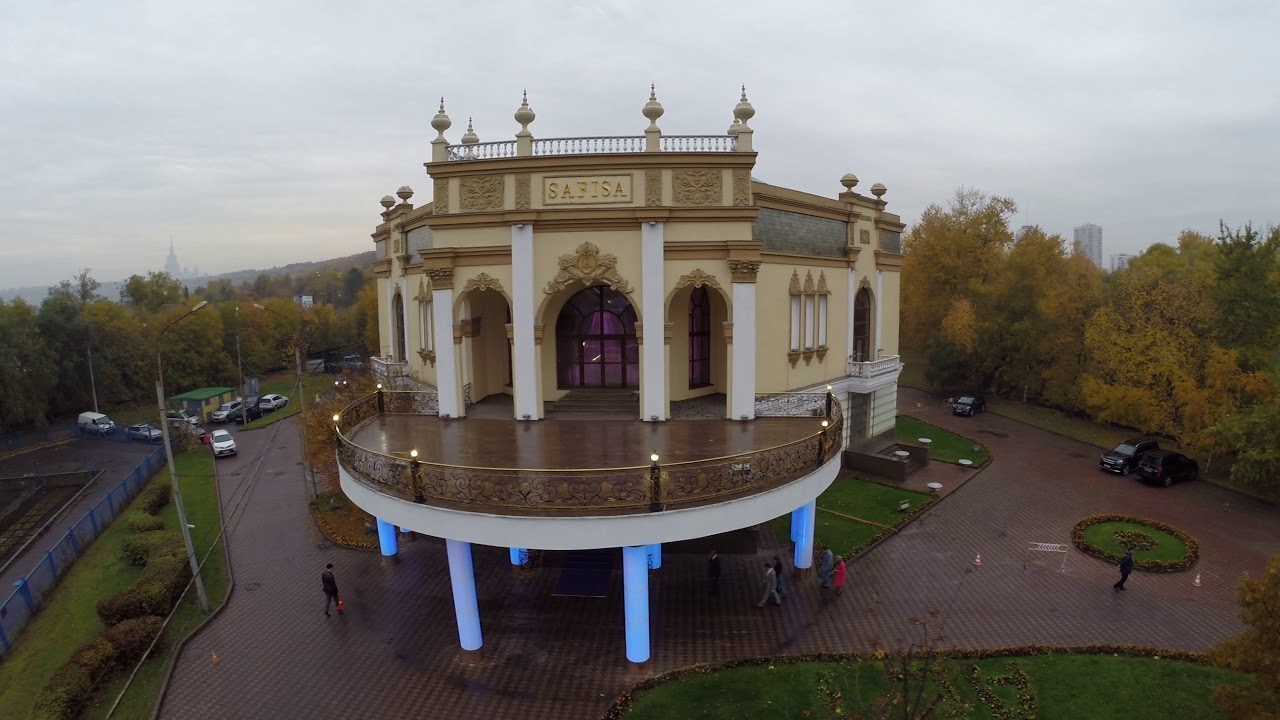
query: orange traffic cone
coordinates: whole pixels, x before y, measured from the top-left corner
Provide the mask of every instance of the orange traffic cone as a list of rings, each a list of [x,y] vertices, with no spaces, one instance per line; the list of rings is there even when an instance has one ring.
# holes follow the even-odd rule
[[[982,561],[980,553],[979,553],[976,557],[973,563],[974,566],[980,566],[982,565]]]
[[[1198,572],[1192,583],[1194,587],[1201,587],[1202,583],[1201,582],[1201,576]]]
[[[214,652],[211,656],[211,662],[216,665],[220,663],[220,659],[218,655]]]

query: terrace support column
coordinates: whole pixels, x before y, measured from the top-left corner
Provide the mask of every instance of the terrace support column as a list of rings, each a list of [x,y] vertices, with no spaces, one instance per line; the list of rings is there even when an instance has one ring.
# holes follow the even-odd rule
[[[808,569],[812,567],[816,504],[816,500],[812,500],[805,505],[798,508],[796,512],[800,513],[801,519],[798,538],[795,545],[793,563],[794,567],[798,570],[803,569]]]
[[[790,539],[793,543],[798,541],[801,535],[802,519],[802,507],[792,511],[790,515]]]
[[[513,566],[523,566],[527,564],[528,560],[528,548],[512,547],[509,550],[510,561]]]
[[[650,544],[645,546],[647,567],[651,570],[656,570],[662,568],[662,547],[661,543]]]
[[[398,545],[397,534],[395,525],[381,518],[376,518],[380,549],[383,557],[396,557],[398,550]]]
[[[412,346],[409,333],[409,326],[410,310],[408,306],[410,299],[407,275],[402,275],[400,280],[402,304],[405,304],[400,331],[405,351],[404,356],[397,359],[405,363],[405,371],[407,374],[411,366],[410,353]],[[407,251],[408,234],[403,234],[403,240]],[[394,386],[387,389],[396,389]]]
[[[514,416],[516,420],[543,418],[542,404],[538,400],[537,348],[535,343],[534,314],[536,304],[534,278],[533,224],[516,224],[511,227],[512,314],[513,352]]]
[[[453,282],[453,268],[432,268],[427,271],[432,281],[432,305],[436,360],[438,407],[439,416],[443,418],[461,417],[458,357],[454,339],[453,305],[454,301]]]
[[[666,420],[667,370],[665,335],[665,286],[664,223],[657,221],[646,221],[641,224],[642,254],[642,303],[644,332],[641,351],[641,376],[642,388],[641,421]]]
[[[733,326],[733,338],[731,364],[731,384],[730,415],[733,419],[746,420],[755,418],[756,358],[756,280],[760,261],[729,260],[732,278]]]
[[[463,650],[472,651],[480,649],[483,643],[478,610],[478,605],[470,544],[462,541],[446,539],[446,544],[454,604],[460,643]]]
[[[648,570],[645,546],[629,546],[623,548],[624,596],[626,654],[628,661],[635,663],[644,663],[650,659],[649,634],[649,613]]]
[[[882,324],[883,270],[876,269],[876,294],[874,299],[875,317],[875,347],[873,353],[869,352],[871,359],[879,359],[882,346]]]

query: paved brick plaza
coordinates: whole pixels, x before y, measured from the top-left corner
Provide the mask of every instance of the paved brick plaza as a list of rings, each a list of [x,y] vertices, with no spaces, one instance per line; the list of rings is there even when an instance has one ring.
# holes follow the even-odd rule
[[[946,486],[946,497],[900,533],[851,565],[845,596],[832,602],[811,577],[799,579],[782,608],[756,608],[760,556],[788,555],[765,545],[757,556],[723,555],[726,573],[720,597],[706,595],[703,556],[666,553],[662,570],[651,573],[653,661],[641,672],[628,667],[624,657],[620,572],[607,599],[554,598],[555,569],[525,572],[510,568],[505,548],[474,547],[485,648],[477,655],[459,652],[443,542],[425,537],[401,544],[400,561],[388,564],[375,553],[333,548],[309,519],[298,461],[297,438],[282,430],[246,503],[228,522],[235,587],[226,609],[188,644],[176,667],[161,713],[165,718],[368,717],[598,718],[617,694],[645,674],[737,657],[867,649],[872,638],[892,643],[907,627],[902,620],[934,606],[945,611],[947,643],[957,646],[992,646],[1038,642],[1056,644],[1126,643],[1200,650],[1241,629],[1234,602],[1234,579],[1244,571],[1257,572],[1280,547],[1277,509],[1203,482],[1163,489],[1096,471],[1097,449],[990,414],[954,419],[936,399],[900,388],[900,410],[983,441],[992,450],[993,462],[977,474],[938,464],[927,471]],[[1048,557],[1023,570],[1026,541],[1069,543],[1073,522],[1090,513],[1114,511],[1142,515],[1176,525],[1200,540],[1202,561],[1191,573],[1133,575],[1128,593],[1113,594],[1114,567],[1073,552],[1065,573]],[[224,501],[236,494],[270,431],[240,434],[241,458],[219,464]],[[318,572],[331,560],[350,611],[345,618],[324,618]],[[1202,574],[1203,588],[1190,585],[1196,571]],[[979,552],[984,566],[971,566]]]

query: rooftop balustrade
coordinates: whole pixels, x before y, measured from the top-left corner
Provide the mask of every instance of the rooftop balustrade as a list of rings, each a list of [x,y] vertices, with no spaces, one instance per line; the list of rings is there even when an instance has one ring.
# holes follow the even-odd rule
[[[335,420],[338,462],[354,480],[378,492],[420,504],[501,515],[550,516],[622,514],[700,506],[765,491],[804,477],[840,454],[843,420],[840,405],[830,393],[791,393],[763,395],[756,402],[774,418],[789,418],[786,422],[813,423],[814,431],[803,430],[797,439],[752,451],[716,456],[714,447],[707,452],[713,457],[688,461],[612,467],[560,469],[507,467],[476,467],[444,463],[403,453],[390,454],[365,447],[351,438],[380,416],[423,416],[423,422],[460,423],[437,418],[434,392],[385,391],[356,399]],[[740,429],[741,423],[723,420],[700,420],[687,423],[726,423]],[[619,456],[634,456],[635,448],[619,449]],[[637,420],[600,421],[641,424]]]

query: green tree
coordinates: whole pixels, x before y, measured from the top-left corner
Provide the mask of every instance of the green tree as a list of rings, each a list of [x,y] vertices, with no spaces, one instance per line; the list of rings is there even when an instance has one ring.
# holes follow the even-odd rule
[[[39,310],[38,327],[56,370],[56,382],[48,398],[49,410],[54,413],[71,412],[87,404],[92,395],[88,359],[91,339],[90,328],[83,316],[85,301],[81,298],[93,296],[92,287],[97,284],[84,272],[77,282],[64,281],[50,289]]]
[[[1215,281],[1211,287],[1215,310],[1214,337],[1224,348],[1239,350],[1242,364],[1246,369],[1255,370],[1267,367],[1280,348],[1280,248],[1280,227],[1270,228],[1265,238],[1249,224],[1236,232],[1220,224],[1220,235],[1214,260]]]
[[[1216,424],[1212,430],[1235,455],[1230,474],[1233,481],[1253,490],[1274,501],[1280,501],[1280,399],[1273,398],[1269,401],[1260,403],[1240,410]]]
[[[925,378],[931,389],[944,394],[949,394],[961,391],[971,384],[975,368],[972,359],[959,344],[939,334],[935,334],[929,343],[928,356],[928,365],[925,370]]]
[[[360,268],[352,267],[343,275],[343,283],[342,296],[345,301],[341,304],[345,307],[355,303],[360,292],[366,284],[366,278],[363,272]]]
[[[154,398],[154,354],[141,317],[135,312],[115,302],[101,300],[84,306],[84,317],[91,329],[95,378],[99,399],[111,404],[122,404]]]
[[[1242,634],[1226,639],[1212,650],[1211,655],[1231,669],[1252,675],[1251,680],[1242,684],[1221,685],[1214,688],[1213,699],[1227,720],[1275,720],[1280,718],[1280,553],[1270,559],[1261,577],[1257,579],[1242,577],[1237,586],[1237,602],[1241,608],[1241,618],[1249,628]]]
[[[8,430],[32,425],[44,426],[48,396],[58,377],[50,353],[38,329],[38,319],[35,309],[20,298],[9,304],[0,298],[0,397],[5,398],[0,404],[0,429]]]
[[[166,272],[151,271],[144,277],[136,274],[129,277],[121,291],[122,301],[149,312],[154,312],[183,300],[183,286]]]

